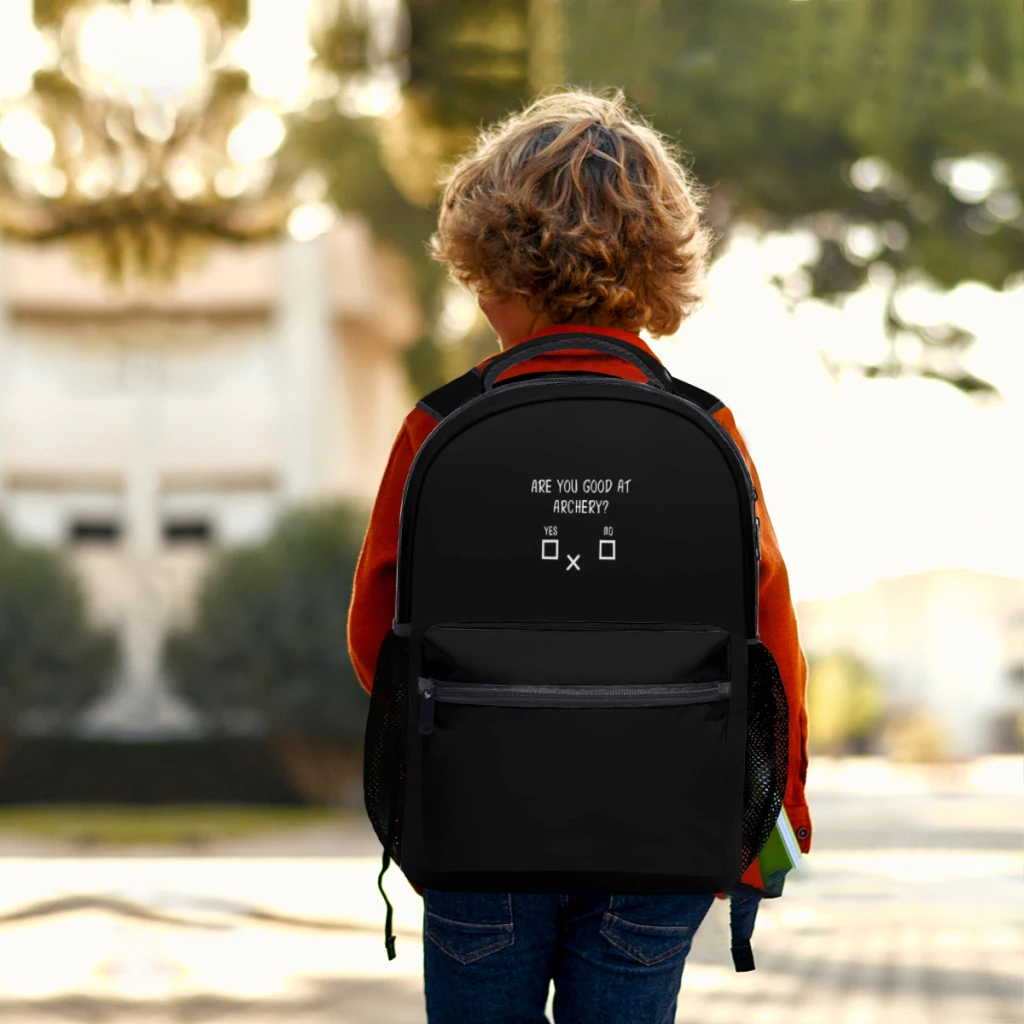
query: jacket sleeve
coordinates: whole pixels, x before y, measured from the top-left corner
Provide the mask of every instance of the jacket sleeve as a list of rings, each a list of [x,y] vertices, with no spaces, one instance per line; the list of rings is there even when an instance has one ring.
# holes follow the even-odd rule
[[[397,555],[401,506],[405,483],[415,452],[407,427],[404,425],[393,444],[372,511],[356,567],[348,616],[347,631],[349,654],[360,683],[369,692],[372,688],[377,658],[382,642],[391,628],[395,609]]]
[[[789,709],[789,760],[787,789],[784,805],[802,851],[809,852],[811,839],[811,823],[804,790],[807,771],[807,718],[806,701],[807,663],[799,638],[797,621],[791,597],[787,571],[767,509],[762,485],[744,440],[737,427],[732,412],[723,406],[713,417],[729,432],[742,452],[757,492],[755,514],[760,518],[761,558],[759,565],[759,602],[758,627],[762,641],[769,649],[777,662],[786,692]]]

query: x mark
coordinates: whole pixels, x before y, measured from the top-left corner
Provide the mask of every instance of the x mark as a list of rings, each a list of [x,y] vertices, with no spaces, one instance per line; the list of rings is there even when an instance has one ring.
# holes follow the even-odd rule
[[[580,572],[579,559],[581,556],[579,554],[574,556],[567,554],[568,563],[567,570],[574,568]]]

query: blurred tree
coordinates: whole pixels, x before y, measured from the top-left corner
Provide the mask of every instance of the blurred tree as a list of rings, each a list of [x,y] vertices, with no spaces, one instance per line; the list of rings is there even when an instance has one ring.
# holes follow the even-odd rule
[[[397,245],[415,269],[428,326],[436,323],[443,309],[444,270],[428,257],[427,242],[436,222],[437,185],[445,167],[470,145],[481,125],[498,120],[540,89],[561,82],[561,2],[552,0],[406,0],[406,29],[396,43],[406,69],[399,106],[382,117],[354,120],[343,106],[326,102],[311,111],[312,117],[294,126],[287,146],[293,160],[318,166],[327,179],[330,196],[339,209],[362,213],[381,236]],[[462,370],[467,351],[444,351],[430,330],[407,353],[407,365],[416,388],[424,393]],[[317,47],[320,65],[337,75],[345,49],[332,40],[349,36],[343,23]]]
[[[249,0],[185,0],[195,6],[212,8],[223,23],[234,27],[245,24],[249,11]],[[65,15],[81,0],[33,0],[33,16],[37,24],[44,27],[59,28]],[[157,2],[168,2],[168,0],[157,0]]]
[[[959,357],[973,339],[966,331],[944,324],[916,324],[899,315],[899,295],[906,284],[924,277],[945,288],[973,279],[998,289],[1016,280],[1024,265],[1024,20],[1011,0],[849,0],[843,3],[730,0],[704,5],[648,0],[636,11],[608,0],[566,0],[567,78],[589,86],[620,85],[655,124],[694,154],[694,173],[714,188],[709,216],[722,235],[740,218],[766,229],[809,228],[818,239],[817,256],[778,284],[794,303],[808,296],[836,302],[862,285],[871,269],[889,285],[890,300],[883,327],[890,344],[887,358],[876,365],[850,365],[870,376],[913,374],[945,380],[967,393],[993,390],[964,369]]]
[[[426,243],[435,225],[436,215],[432,207],[412,203],[397,186],[384,166],[380,144],[373,121],[350,118],[334,112],[319,120],[299,122],[293,127],[287,146],[295,162],[307,161],[322,170],[332,202],[343,212],[358,213],[367,220],[377,235],[397,248],[413,271],[412,279],[424,312],[425,334],[404,353],[409,374],[417,390],[424,393],[443,383],[456,371],[449,372],[429,330],[439,314],[445,274],[442,268],[428,257]]]
[[[883,754],[893,760],[900,762],[935,762],[945,760],[950,756],[950,739],[948,730],[940,719],[932,712],[920,706],[906,706],[892,709],[887,717],[882,737]]]
[[[117,662],[117,642],[111,630],[93,628],[86,622],[84,598],[77,577],[63,559],[52,551],[17,544],[0,524],[0,733],[8,734],[25,728],[35,732],[66,732],[74,726],[80,713],[106,691]]]
[[[492,122],[545,88],[565,82],[596,88],[620,86],[643,113],[694,156],[694,172],[712,188],[709,216],[721,238],[740,220],[764,229],[806,229],[815,241],[813,258],[775,282],[791,304],[813,297],[837,303],[871,279],[889,289],[883,327],[889,345],[883,360],[839,362],[822,353],[831,373],[932,377],[981,398],[995,391],[964,365],[972,335],[949,323],[918,323],[900,302],[908,285],[924,280],[946,289],[972,279],[999,289],[1019,280],[1024,262],[1024,21],[1014,0],[722,0],[702,4],[668,0],[416,0],[377,5],[321,0],[310,6],[312,59],[307,94],[295,109],[253,109],[248,78],[229,45],[249,6],[242,0],[190,0],[189,8],[206,33],[207,67],[171,104],[133,86],[108,96],[74,46],[91,4],[35,0],[38,29],[68,52],[40,72],[4,136],[18,153],[0,161],[0,223],[20,237],[71,240],[99,257],[114,277],[133,270],[170,277],[210,238],[249,240],[282,230],[296,204],[322,205],[321,178],[335,207],[364,214],[416,266],[427,324],[440,324],[445,308],[442,272],[426,257],[438,177],[485,123]],[[452,361],[472,354],[444,349],[430,329],[407,356],[416,385],[427,390],[452,372]],[[172,5],[139,0],[138,13]],[[231,154],[255,144],[241,167]]]
[[[367,700],[350,664],[346,640],[346,622],[356,561],[366,524],[362,513],[334,504],[294,510],[284,515],[265,545],[226,551],[212,565],[201,592],[192,624],[167,636],[165,660],[177,690],[204,714],[213,732],[229,732],[244,724],[264,731],[354,741],[362,738]]]
[[[973,336],[952,324],[917,324],[900,313],[900,295],[908,284],[924,279],[946,289],[971,279],[1002,289],[1024,268],[1024,20],[1012,0],[806,0],[722,0],[713,4],[650,0],[628,5],[606,0],[408,0],[407,79],[402,110],[373,124],[376,154],[361,161],[357,174],[369,180],[387,171],[397,191],[377,227],[393,237],[422,222],[423,233],[401,239],[410,258],[426,267],[425,242],[432,219],[421,216],[434,197],[431,184],[482,124],[519,105],[541,88],[564,81],[592,88],[619,87],[661,129],[694,155],[694,171],[712,190],[709,217],[722,238],[741,219],[764,229],[808,228],[818,241],[812,261],[776,282],[791,303],[812,297],[838,303],[871,277],[888,287],[889,299],[883,326],[889,345],[887,357],[876,364],[825,362],[834,373],[850,368],[870,376],[918,375],[943,380],[969,394],[986,395],[994,390],[962,365]],[[351,175],[334,177],[336,203],[374,215],[369,201],[378,188],[355,187]],[[329,117],[311,128],[311,139],[335,157],[344,129]],[[429,302],[441,278],[423,270]]]
[[[863,659],[850,651],[841,651],[809,659],[807,693],[809,732],[809,744],[815,752],[831,754],[866,753],[872,745],[882,724],[882,703],[883,689],[879,677]]]
[[[351,801],[360,776],[362,737],[368,700],[351,667],[346,640],[346,620],[355,565],[365,528],[364,515],[340,504],[294,510],[283,517],[265,545],[226,552],[212,566],[201,593],[192,625],[167,636],[164,659],[176,690],[202,713],[214,734],[253,731],[264,733],[296,789],[312,802]]]

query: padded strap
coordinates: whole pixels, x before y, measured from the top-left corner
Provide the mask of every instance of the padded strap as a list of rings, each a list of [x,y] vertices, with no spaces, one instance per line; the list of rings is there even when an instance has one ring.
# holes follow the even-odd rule
[[[483,376],[480,370],[474,367],[467,372],[433,391],[417,402],[417,406],[439,421],[445,418],[471,399],[483,392]],[[670,377],[675,393],[712,414],[725,405],[716,396],[678,378]],[[542,372],[517,375],[516,380],[550,376],[551,370]],[[591,371],[574,371],[573,376],[609,376]]]
[[[417,406],[439,421],[445,418],[468,401],[482,392],[482,374],[477,368],[473,367],[467,372],[433,391],[417,402]]]
[[[712,394],[682,380],[678,378],[671,377],[677,395],[699,406],[710,415],[724,406],[724,403]]]
[[[490,390],[495,384],[497,377],[513,366],[542,353],[578,349],[585,349],[604,353],[631,363],[642,371],[651,385],[666,390],[671,390],[671,377],[662,364],[639,347],[625,341],[607,336],[568,332],[563,334],[542,336],[513,346],[500,354],[490,362],[484,374],[484,390]]]

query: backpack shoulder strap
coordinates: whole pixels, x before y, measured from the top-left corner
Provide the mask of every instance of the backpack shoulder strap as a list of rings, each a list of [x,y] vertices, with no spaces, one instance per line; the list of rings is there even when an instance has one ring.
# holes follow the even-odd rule
[[[710,415],[725,405],[714,395],[678,378],[672,377],[672,382],[677,394],[681,397],[699,406]]]
[[[416,403],[417,407],[426,412],[438,421],[442,420],[466,402],[482,392],[482,374],[477,368],[473,367],[468,371],[431,392]]]
[[[474,366],[469,371],[434,390],[417,402],[417,406],[438,421],[442,420],[472,398],[480,394],[482,390],[482,373]],[[714,395],[678,378],[672,377],[672,383],[678,395],[700,407],[711,415],[725,404]]]

